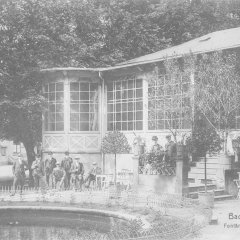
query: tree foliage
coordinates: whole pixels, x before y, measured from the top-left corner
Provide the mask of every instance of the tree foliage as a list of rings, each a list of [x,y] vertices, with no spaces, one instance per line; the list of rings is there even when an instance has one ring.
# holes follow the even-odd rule
[[[207,120],[215,130],[224,132],[225,140],[230,129],[235,127],[235,117],[239,109],[240,105],[240,77],[238,69],[239,68],[238,63],[239,65],[238,55],[235,53],[224,52],[212,53],[214,54],[203,55],[199,62],[197,66],[196,76],[195,93],[195,104],[198,110],[204,115]]]
[[[114,131],[112,132],[108,132],[102,141],[102,152],[105,153],[114,154],[129,153],[129,152],[131,148],[125,135],[122,133],[118,131]]]

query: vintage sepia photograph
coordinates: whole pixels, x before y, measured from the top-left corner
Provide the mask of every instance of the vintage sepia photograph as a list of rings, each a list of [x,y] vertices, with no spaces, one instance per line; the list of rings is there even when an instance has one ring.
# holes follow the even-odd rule
[[[0,240],[236,240],[240,239],[240,0],[0,0]]]

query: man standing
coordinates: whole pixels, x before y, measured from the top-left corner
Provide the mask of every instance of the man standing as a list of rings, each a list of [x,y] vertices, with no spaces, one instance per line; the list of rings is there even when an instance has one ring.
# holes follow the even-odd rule
[[[172,166],[176,165],[175,164],[176,150],[176,145],[171,139],[171,135],[167,135],[166,137],[167,141],[167,144],[165,146],[165,160]]]
[[[56,160],[53,156],[53,153],[51,152],[50,151],[48,155],[50,156],[45,160],[45,167],[46,181],[48,186],[52,186],[53,182],[52,181],[52,174],[53,170],[56,166]]]
[[[83,180],[84,169],[83,165],[80,161],[80,158],[76,156],[73,161],[71,167],[70,171],[71,175],[71,186],[76,190],[78,188],[78,184],[81,191],[82,190],[82,186]]]
[[[24,185],[26,176],[25,173],[25,165],[23,161],[22,156],[21,154],[18,154],[18,158],[17,159],[14,163],[12,169],[14,177],[13,184],[13,191],[11,195],[11,196],[15,195],[16,191],[16,188],[19,184],[20,186],[21,194]]]
[[[41,155],[39,153],[36,157],[36,160],[33,162],[32,167],[31,166],[33,172],[31,173],[33,174],[35,190],[38,190],[40,186],[40,182],[44,181],[43,180],[44,172],[44,167],[43,163],[41,159]]]
[[[62,185],[64,184],[65,176],[66,178],[66,173],[62,168],[59,162],[58,163],[57,161],[56,166],[53,170],[52,177],[53,175],[53,187],[57,189],[62,189]]]
[[[69,153],[67,150],[65,153],[64,159],[62,161],[61,166],[64,170],[66,174],[65,181],[64,180],[64,185],[65,189],[68,189],[70,186],[70,180],[71,174],[70,172],[72,163],[72,159],[69,155]]]

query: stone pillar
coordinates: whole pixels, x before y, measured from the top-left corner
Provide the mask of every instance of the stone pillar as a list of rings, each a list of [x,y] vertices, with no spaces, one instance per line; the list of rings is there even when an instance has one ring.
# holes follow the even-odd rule
[[[177,194],[181,194],[182,196],[183,192],[183,159],[181,158],[177,158],[176,161],[176,180],[175,191]]]
[[[137,188],[139,183],[139,156],[137,155],[135,155],[131,158],[133,158],[133,188]]]
[[[177,194],[186,195],[188,192],[188,174],[189,168],[188,157],[184,154],[182,155],[178,155],[176,159],[176,182],[175,191]]]

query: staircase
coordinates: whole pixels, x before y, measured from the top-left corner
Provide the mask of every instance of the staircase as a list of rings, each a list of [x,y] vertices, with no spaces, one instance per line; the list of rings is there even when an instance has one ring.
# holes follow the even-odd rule
[[[207,163],[207,191],[214,191],[215,196],[214,199],[216,201],[231,199],[233,198],[233,196],[228,194],[225,190],[224,187],[224,175],[223,177],[224,169],[229,169],[229,164],[225,164],[222,160],[216,157],[211,157],[213,158],[208,158]],[[200,161],[192,163],[191,163],[190,167],[191,166],[190,170],[188,174],[188,196],[194,199],[198,199],[198,193],[201,192],[205,192],[205,181],[204,164],[204,159],[200,159]]]

